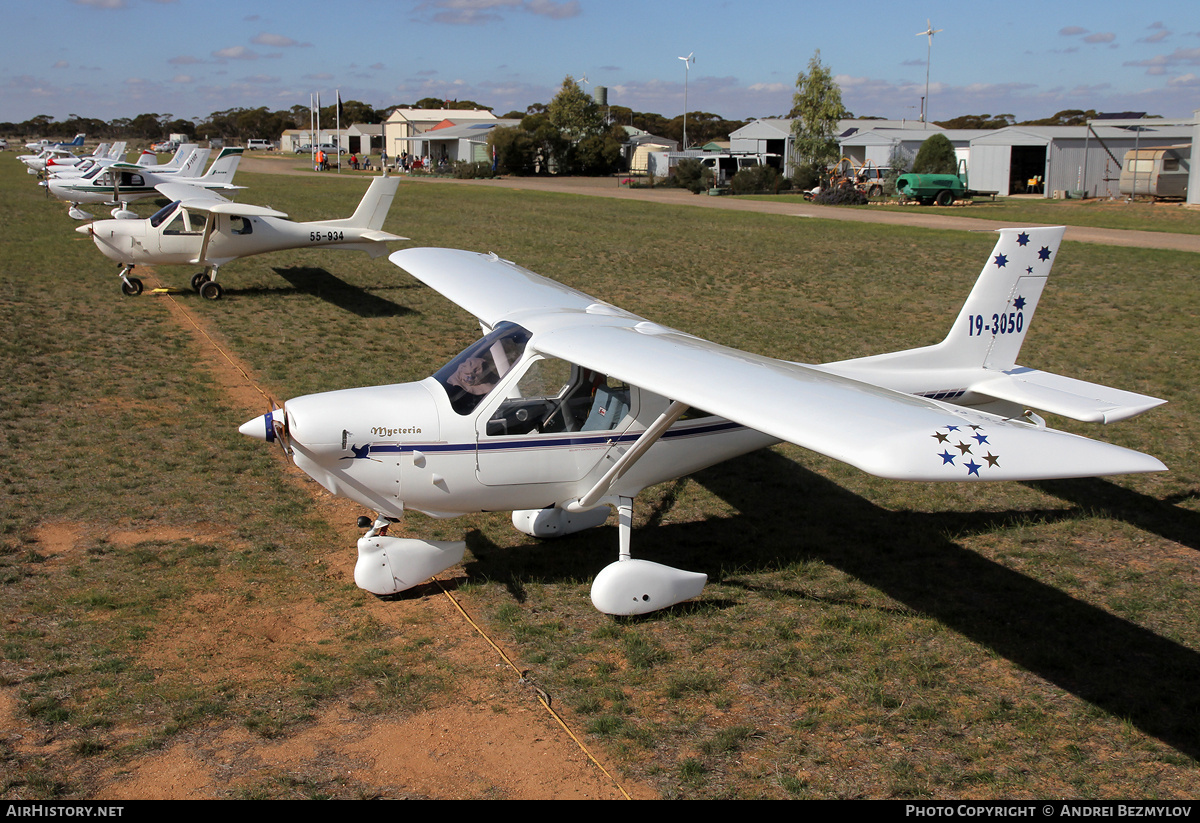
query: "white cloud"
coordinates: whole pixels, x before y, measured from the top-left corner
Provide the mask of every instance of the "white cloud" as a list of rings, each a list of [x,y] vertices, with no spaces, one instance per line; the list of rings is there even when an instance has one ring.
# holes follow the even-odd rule
[[[283,48],[296,46],[311,47],[312,43],[306,43],[302,44],[292,38],[282,35],[265,32],[261,32],[250,40],[253,44]]]
[[[509,11],[523,12],[552,19],[566,19],[578,16],[582,13],[578,0],[567,0],[563,2],[556,0],[431,0],[416,7],[418,12],[433,11],[431,19],[435,22],[450,25],[479,25],[502,20],[500,12]]]
[[[1097,33],[1089,35],[1084,38],[1084,42],[1092,44],[1107,43],[1112,43],[1116,38],[1116,34],[1109,32],[1105,33]]]
[[[238,59],[253,60],[258,59],[259,55],[255,52],[244,46],[235,46],[211,52],[213,56],[219,59]]]
[[[1088,30],[1082,27],[1076,26],[1068,26],[1059,30],[1059,34],[1063,36],[1075,36],[1087,33]]]

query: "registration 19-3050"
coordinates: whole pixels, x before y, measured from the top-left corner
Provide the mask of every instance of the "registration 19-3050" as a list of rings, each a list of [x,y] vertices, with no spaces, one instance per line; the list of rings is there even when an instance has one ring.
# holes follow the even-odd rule
[[[1000,335],[1023,332],[1023,312],[1017,311],[1013,312],[992,314],[989,323],[985,315],[968,315],[969,336],[981,336],[985,334]]]

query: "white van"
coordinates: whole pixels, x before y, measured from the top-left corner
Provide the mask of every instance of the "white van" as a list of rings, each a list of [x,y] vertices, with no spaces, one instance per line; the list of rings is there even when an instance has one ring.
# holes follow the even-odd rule
[[[270,140],[262,139],[249,139],[246,145],[247,150],[265,150],[269,151],[274,148],[273,144]]]

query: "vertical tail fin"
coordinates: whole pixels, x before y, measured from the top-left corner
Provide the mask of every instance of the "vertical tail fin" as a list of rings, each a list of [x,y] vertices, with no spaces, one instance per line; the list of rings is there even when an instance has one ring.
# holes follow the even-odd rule
[[[242,157],[243,148],[223,148],[214,162],[202,178],[207,182],[213,182],[231,184]]]
[[[1002,371],[1014,366],[1063,237],[1065,227],[999,229],[999,238],[958,316],[945,339],[937,345],[843,361],[836,366],[885,366],[890,369],[946,370],[983,368]]]
[[[202,149],[196,148],[186,157],[177,174],[179,178],[190,177],[198,177],[203,170],[204,165],[211,153],[211,149]]]
[[[945,340],[935,348],[942,349],[943,364],[949,366],[983,367],[996,370],[1010,369],[1014,366],[1063,237],[1065,227],[1002,229],[998,240],[973,289]]]
[[[325,221],[333,225],[371,230],[379,230],[386,219],[400,182],[400,177],[381,176],[374,179],[352,216],[343,220]]]

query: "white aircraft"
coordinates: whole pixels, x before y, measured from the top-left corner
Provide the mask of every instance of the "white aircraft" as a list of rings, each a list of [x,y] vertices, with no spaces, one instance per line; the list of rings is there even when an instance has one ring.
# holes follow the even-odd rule
[[[47,148],[77,148],[84,145],[85,133],[78,133],[71,141],[65,142],[54,141],[47,139],[26,143],[25,146],[30,151],[38,152]]]
[[[48,172],[57,168],[62,169],[74,167],[82,163],[91,161],[98,158],[106,157],[110,147],[109,143],[99,143],[90,155],[75,155],[64,149],[58,151],[66,152],[65,156],[49,157],[44,164],[44,169]]]
[[[1165,401],[1016,365],[1016,359],[1064,233],[1060,227],[1004,230],[946,340],[935,346],[815,366],[786,362],[741,352],[654,323],[495,257],[443,248],[396,251],[389,259],[477,317],[486,335],[432,376],[419,383],[343,390],[295,398],[240,427],[243,434],[281,443],[296,465],[329,490],[376,511],[376,519],[362,518],[355,582],[379,595],[403,591],[462,560],[465,544],[387,537],[388,525],[411,508],[439,518],[480,511],[512,510],[515,528],[537,537],[560,536],[604,523],[611,507],[618,512],[619,559],[597,574],[590,594],[602,613],[643,614],[699,595],[707,576],[629,557],[633,499],[648,487],[785,439],[885,478],[927,481],[1027,480],[1162,471],[1166,467],[1153,456],[1048,428],[1030,407],[1089,421],[1111,422],[1138,414]]]
[[[95,157],[91,158],[83,158],[77,163],[69,165],[64,165],[51,162],[47,164],[45,171],[47,177],[38,184],[44,187],[48,185],[48,181],[52,179],[59,180],[82,177],[96,167],[104,167],[126,162],[122,159],[111,159],[107,157]],[[157,173],[168,169],[162,166],[157,165],[157,157],[153,152],[143,151],[134,165],[144,168],[152,167]]]
[[[34,175],[44,172],[48,164],[52,162],[60,162],[65,163],[78,162],[81,158],[66,149],[46,148],[34,154],[20,155],[16,158],[27,166],[27,173]]]
[[[132,164],[118,163],[105,168],[98,167],[78,178],[48,181],[48,190],[55,197],[71,204],[70,215],[78,220],[92,216],[78,208],[84,203],[115,205],[112,216],[131,218],[139,217],[127,208],[130,202],[160,194],[157,186],[169,183],[184,183],[197,188],[230,190],[242,188],[231,184],[241,159],[243,148],[224,148],[204,175],[197,176],[200,165],[196,161],[199,150],[193,151],[178,171],[161,172]]]
[[[200,149],[197,144],[184,144],[166,164],[157,164],[157,154],[151,151],[143,151],[134,165],[147,168],[157,174],[174,173],[183,170],[185,161],[192,160],[188,168],[197,171],[203,167],[211,153],[211,149]],[[123,163],[124,143],[120,143],[122,153],[116,157],[102,157],[86,158],[74,166],[60,168],[55,165],[47,165],[47,178],[62,179],[82,177],[98,166],[106,167],[119,163]],[[198,152],[199,156],[193,159],[191,155]],[[48,185],[47,181],[41,181],[42,186]]]
[[[374,258],[387,253],[386,242],[408,239],[380,231],[399,185],[399,177],[375,177],[351,218],[298,223],[288,220],[286,213],[259,206],[234,203],[213,192],[183,183],[159,184],[158,190],[174,201],[145,220],[118,219],[97,221],[77,228],[78,232],[90,235],[101,252],[121,265],[122,292],[132,297],[141,293],[144,285],[138,278],[129,276],[135,265],[204,265],[204,270],[192,276],[191,286],[207,299],[219,299],[224,292],[217,280],[218,267],[239,258],[287,249],[305,247],[362,250]]]

